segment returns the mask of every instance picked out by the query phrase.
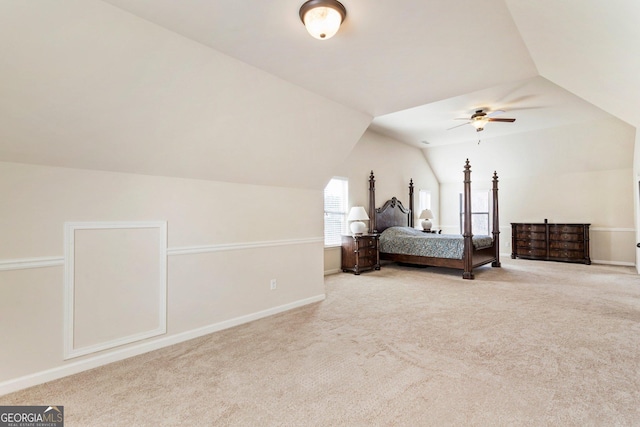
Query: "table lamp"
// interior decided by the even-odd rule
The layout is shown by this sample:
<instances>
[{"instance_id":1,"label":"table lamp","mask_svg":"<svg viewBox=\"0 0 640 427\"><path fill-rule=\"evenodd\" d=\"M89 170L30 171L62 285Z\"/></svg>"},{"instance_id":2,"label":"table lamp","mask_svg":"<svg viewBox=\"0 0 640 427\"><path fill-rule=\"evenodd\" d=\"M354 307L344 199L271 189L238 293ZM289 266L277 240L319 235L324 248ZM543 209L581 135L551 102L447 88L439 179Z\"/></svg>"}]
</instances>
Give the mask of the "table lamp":
<instances>
[{"instance_id":1,"label":"table lamp","mask_svg":"<svg viewBox=\"0 0 640 427\"><path fill-rule=\"evenodd\" d=\"M351 232L356 235L363 234L367 232L367 228L366 224L361 221L365 221L370 220L363 206L353 206L350 211L347 220L351 221L350 228Z\"/></svg>"}]
</instances>

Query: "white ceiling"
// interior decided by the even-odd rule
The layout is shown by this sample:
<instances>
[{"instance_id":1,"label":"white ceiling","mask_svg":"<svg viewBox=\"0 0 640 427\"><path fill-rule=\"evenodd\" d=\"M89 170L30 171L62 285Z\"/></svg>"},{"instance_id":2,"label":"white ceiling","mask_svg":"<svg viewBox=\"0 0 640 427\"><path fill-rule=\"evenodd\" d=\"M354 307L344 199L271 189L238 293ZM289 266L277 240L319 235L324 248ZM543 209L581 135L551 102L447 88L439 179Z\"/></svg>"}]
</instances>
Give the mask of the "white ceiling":
<instances>
[{"instance_id":1,"label":"white ceiling","mask_svg":"<svg viewBox=\"0 0 640 427\"><path fill-rule=\"evenodd\" d=\"M333 163L341 163L368 127L423 148L422 140L430 143L425 156L449 143L503 137L518 131L523 139L534 130L583 122L590 124L610 114L636 128L640 123L640 4L634 0L591 0L411 0L379 1L343 0L348 16L340 32L331 40L318 41L307 34L297 14L303 0L33 0L28 1L0 0L0 161L303 188L323 188ZM448 130L477 108L504 109L503 117L516 117L516 123L490 123L480 135L470 125ZM611 149L606 137L596 152Z\"/></svg>"},{"instance_id":2,"label":"white ceiling","mask_svg":"<svg viewBox=\"0 0 640 427\"><path fill-rule=\"evenodd\" d=\"M180 0L104 0L111 4L323 96L375 117L372 129L416 145L425 140L434 145L465 141L478 136L471 126L447 129L461 123L453 118L469 116L476 108L505 109L503 116L517 118L514 124L490 123L481 136L490 137L606 117L604 110L636 127L640 121L640 2L629 0L576 0L560 2L556 0L438 0L426 1L404 0L367 2L355 0L342 0L348 12L346 20L338 35L327 41L317 41L306 33L298 15L302 0Z\"/></svg>"},{"instance_id":3,"label":"white ceiling","mask_svg":"<svg viewBox=\"0 0 640 427\"><path fill-rule=\"evenodd\" d=\"M503 0L486 0L426 1L404 0L365 2L360 0L343 0L348 15L339 33L331 40L319 41L309 36L299 18L299 9L304 0L214 0L105 0L114 5L305 88L373 116L390 113L502 83L508 80L518 80L538 74ZM491 43L491 48L476 49L478 44Z\"/></svg>"},{"instance_id":4,"label":"white ceiling","mask_svg":"<svg viewBox=\"0 0 640 427\"><path fill-rule=\"evenodd\" d=\"M539 76L528 79L508 83L436 102L381 116L374 119L371 129L396 139L422 147L465 142L539 130L577 123L587 123L597 119L611 118L609 114L545 79ZM488 123L482 132L478 132L470 125L468 120L455 120L455 118L469 118L478 109L485 111L494 111L497 118L516 118L515 123Z\"/></svg>"}]
</instances>

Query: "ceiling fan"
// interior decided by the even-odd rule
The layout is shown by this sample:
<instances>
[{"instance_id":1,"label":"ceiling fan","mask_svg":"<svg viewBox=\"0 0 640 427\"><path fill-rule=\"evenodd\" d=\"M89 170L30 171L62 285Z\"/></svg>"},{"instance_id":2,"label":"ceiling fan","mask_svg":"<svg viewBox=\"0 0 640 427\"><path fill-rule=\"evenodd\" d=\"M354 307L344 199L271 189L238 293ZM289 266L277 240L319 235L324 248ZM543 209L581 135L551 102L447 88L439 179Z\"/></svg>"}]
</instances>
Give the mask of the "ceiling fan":
<instances>
[{"instance_id":1,"label":"ceiling fan","mask_svg":"<svg viewBox=\"0 0 640 427\"><path fill-rule=\"evenodd\" d=\"M463 125L470 124L475 128L477 132L484 130L484 126L489 122L508 122L510 123L515 122L516 118L498 118L492 117L504 113L504 110L497 110L486 113L483 109L478 109L472 114L470 118L457 118L453 120L465 120L468 122L448 129L449 130Z\"/></svg>"}]
</instances>

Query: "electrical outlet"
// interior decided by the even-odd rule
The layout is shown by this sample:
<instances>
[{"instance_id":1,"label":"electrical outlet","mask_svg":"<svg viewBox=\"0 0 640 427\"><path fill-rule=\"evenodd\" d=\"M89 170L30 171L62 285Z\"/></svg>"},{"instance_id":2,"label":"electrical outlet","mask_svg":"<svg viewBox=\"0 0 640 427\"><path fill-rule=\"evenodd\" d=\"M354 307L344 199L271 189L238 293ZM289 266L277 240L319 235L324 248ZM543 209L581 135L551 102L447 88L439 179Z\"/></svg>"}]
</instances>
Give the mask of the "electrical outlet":
<instances>
[{"instance_id":1,"label":"electrical outlet","mask_svg":"<svg viewBox=\"0 0 640 427\"><path fill-rule=\"evenodd\" d=\"M270 288L271 290L275 290L277 287L277 283L276 279L271 279L270 284Z\"/></svg>"}]
</instances>

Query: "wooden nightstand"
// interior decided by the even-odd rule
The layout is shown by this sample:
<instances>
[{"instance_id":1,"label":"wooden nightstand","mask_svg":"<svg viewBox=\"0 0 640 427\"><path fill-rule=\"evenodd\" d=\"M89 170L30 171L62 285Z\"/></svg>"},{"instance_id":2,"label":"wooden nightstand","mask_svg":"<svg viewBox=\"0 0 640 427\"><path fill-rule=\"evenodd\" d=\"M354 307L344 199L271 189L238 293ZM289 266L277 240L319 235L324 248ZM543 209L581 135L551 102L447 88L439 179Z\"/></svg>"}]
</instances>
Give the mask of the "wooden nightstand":
<instances>
[{"instance_id":1,"label":"wooden nightstand","mask_svg":"<svg viewBox=\"0 0 640 427\"><path fill-rule=\"evenodd\" d=\"M379 234L363 234L361 235L342 235L342 268L343 272L352 272L358 275L363 271L370 270L380 270L380 266L378 242Z\"/></svg>"},{"instance_id":2,"label":"wooden nightstand","mask_svg":"<svg viewBox=\"0 0 640 427\"><path fill-rule=\"evenodd\" d=\"M442 230L439 230L431 229L429 230L422 230L422 232L426 233L437 234L441 234L442 232Z\"/></svg>"}]
</instances>

